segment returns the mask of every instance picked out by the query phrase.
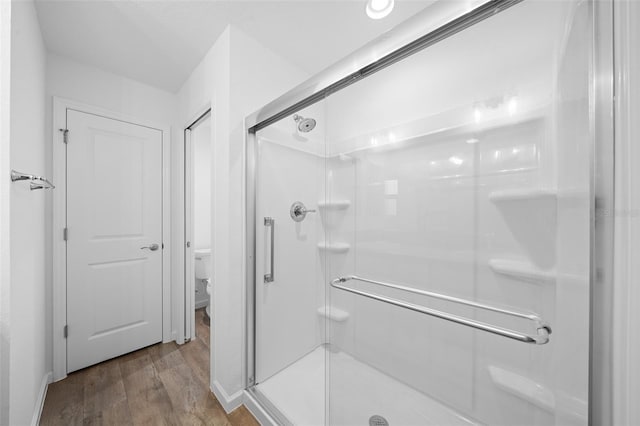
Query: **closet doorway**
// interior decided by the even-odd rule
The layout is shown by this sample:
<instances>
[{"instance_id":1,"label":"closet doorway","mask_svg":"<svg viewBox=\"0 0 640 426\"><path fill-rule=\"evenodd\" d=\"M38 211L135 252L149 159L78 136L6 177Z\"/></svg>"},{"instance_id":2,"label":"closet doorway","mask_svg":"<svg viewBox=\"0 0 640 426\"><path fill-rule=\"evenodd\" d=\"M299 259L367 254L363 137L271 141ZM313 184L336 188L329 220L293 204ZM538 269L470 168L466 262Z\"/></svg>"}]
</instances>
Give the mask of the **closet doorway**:
<instances>
[{"instance_id":1,"label":"closet doorway","mask_svg":"<svg viewBox=\"0 0 640 426\"><path fill-rule=\"evenodd\" d=\"M185 129L184 162L184 216L185 252L184 250L185 280L185 339L202 338L209 346L209 329L211 313L211 296L213 289L212 219L212 134L211 111L209 108Z\"/></svg>"}]
</instances>

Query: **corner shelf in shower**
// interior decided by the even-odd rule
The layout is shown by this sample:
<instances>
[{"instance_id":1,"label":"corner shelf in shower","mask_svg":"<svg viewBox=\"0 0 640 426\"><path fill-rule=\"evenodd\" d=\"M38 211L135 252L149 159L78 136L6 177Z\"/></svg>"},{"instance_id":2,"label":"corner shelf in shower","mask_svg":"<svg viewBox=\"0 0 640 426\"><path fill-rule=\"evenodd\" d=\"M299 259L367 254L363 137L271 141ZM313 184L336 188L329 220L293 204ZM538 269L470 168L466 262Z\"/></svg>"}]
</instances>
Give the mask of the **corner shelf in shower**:
<instances>
[{"instance_id":1,"label":"corner shelf in shower","mask_svg":"<svg viewBox=\"0 0 640 426\"><path fill-rule=\"evenodd\" d=\"M352 201L348 200L332 200L330 201L319 201L318 203L318 207L329 210L344 210L350 207Z\"/></svg>"},{"instance_id":2,"label":"corner shelf in shower","mask_svg":"<svg viewBox=\"0 0 640 426\"><path fill-rule=\"evenodd\" d=\"M514 201L539 200L556 200L558 196L557 191L549 189L511 189L507 190L502 190L494 191L489 194L489 200L493 202Z\"/></svg>"},{"instance_id":3,"label":"corner shelf in shower","mask_svg":"<svg viewBox=\"0 0 640 426\"><path fill-rule=\"evenodd\" d=\"M556 274L554 270L549 271L541 269L525 261L508 259L496 259L489 259L489 265L493 272L513 278L530 282L547 283L551 284L556 282Z\"/></svg>"},{"instance_id":4,"label":"corner shelf in shower","mask_svg":"<svg viewBox=\"0 0 640 426\"><path fill-rule=\"evenodd\" d=\"M324 306L317 309L318 315L327 319L337 322L342 322L346 321L349 317L349 313L343 310L333 306Z\"/></svg>"},{"instance_id":5,"label":"corner shelf in shower","mask_svg":"<svg viewBox=\"0 0 640 426\"><path fill-rule=\"evenodd\" d=\"M318 249L322 251L333 253L344 253L348 252L350 248L350 244L341 242L326 243L322 242L317 244Z\"/></svg>"}]
</instances>

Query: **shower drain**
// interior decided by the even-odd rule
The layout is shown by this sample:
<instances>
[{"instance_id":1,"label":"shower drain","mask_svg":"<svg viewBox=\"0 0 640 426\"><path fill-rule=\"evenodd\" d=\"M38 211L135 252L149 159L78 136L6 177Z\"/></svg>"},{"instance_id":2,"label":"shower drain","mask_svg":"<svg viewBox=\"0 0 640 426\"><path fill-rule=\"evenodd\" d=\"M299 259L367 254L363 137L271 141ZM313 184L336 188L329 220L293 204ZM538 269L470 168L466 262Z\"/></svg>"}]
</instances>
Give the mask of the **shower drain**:
<instances>
[{"instance_id":1,"label":"shower drain","mask_svg":"<svg viewBox=\"0 0 640 426\"><path fill-rule=\"evenodd\" d=\"M370 417L369 421L369 425L372 426L389 426L389 424L387 420L383 417L379 415L374 415Z\"/></svg>"}]
</instances>

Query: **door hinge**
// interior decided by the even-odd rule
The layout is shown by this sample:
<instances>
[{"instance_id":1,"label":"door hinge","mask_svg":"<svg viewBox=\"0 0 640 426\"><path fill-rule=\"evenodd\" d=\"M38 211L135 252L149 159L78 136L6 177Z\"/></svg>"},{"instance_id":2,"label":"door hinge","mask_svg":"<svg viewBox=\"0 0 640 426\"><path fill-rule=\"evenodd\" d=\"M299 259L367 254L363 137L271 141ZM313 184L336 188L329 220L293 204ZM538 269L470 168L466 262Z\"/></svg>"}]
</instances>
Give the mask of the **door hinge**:
<instances>
[{"instance_id":1,"label":"door hinge","mask_svg":"<svg viewBox=\"0 0 640 426\"><path fill-rule=\"evenodd\" d=\"M162 243L161 247L163 250L165 246L164 243Z\"/></svg>"},{"instance_id":2,"label":"door hinge","mask_svg":"<svg viewBox=\"0 0 640 426\"><path fill-rule=\"evenodd\" d=\"M59 131L63 133L63 142L66 144L68 144L68 138L69 130L67 129L59 129Z\"/></svg>"},{"instance_id":3,"label":"door hinge","mask_svg":"<svg viewBox=\"0 0 640 426\"><path fill-rule=\"evenodd\" d=\"M63 329L64 338L67 338L68 336L68 325L65 325Z\"/></svg>"},{"instance_id":4,"label":"door hinge","mask_svg":"<svg viewBox=\"0 0 640 426\"><path fill-rule=\"evenodd\" d=\"M68 228L66 227L64 228L63 229L63 239L64 241L68 241Z\"/></svg>"}]
</instances>

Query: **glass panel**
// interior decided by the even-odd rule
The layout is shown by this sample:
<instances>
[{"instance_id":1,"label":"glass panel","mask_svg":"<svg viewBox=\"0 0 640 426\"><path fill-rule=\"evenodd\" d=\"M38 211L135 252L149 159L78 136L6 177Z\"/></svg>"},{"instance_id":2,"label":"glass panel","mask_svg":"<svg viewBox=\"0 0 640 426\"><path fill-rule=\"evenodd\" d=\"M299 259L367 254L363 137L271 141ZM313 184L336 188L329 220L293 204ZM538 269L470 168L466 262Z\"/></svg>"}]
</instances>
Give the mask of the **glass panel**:
<instances>
[{"instance_id":1,"label":"glass panel","mask_svg":"<svg viewBox=\"0 0 640 426\"><path fill-rule=\"evenodd\" d=\"M324 343L324 317L318 311L324 304L324 266L319 255L319 246L324 240L324 232L317 207L324 202L325 162L325 123L323 103L318 103L257 132L256 239L256 354L255 372L258 394L266 398L268 405L294 424L324 424L324 352L316 350Z\"/></svg>"},{"instance_id":2,"label":"glass panel","mask_svg":"<svg viewBox=\"0 0 640 426\"><path fill-rule=\"evenodd\" d=\"M570 425L587 423L589 306L589 178L590 174L589 91L589 2L572 1L525 1L379 72L327 98L327 199L323 207L328 279L352 275L448 295L523 312L534 312L552 325L553 333L547 345L528 344L335 288L327 290L328 321L327 370L327 423L334 425L383 424L382 416L391 425L446 425L483 423L495 425ZM536 326L532 322L357 280L342 282L343 286L537 336Z\"/></svg>"}]
</instances>

